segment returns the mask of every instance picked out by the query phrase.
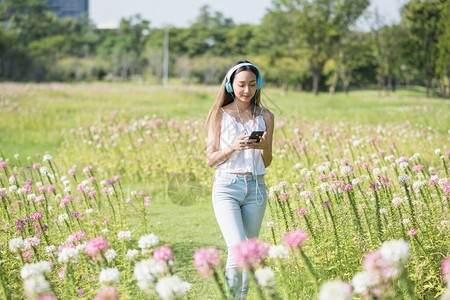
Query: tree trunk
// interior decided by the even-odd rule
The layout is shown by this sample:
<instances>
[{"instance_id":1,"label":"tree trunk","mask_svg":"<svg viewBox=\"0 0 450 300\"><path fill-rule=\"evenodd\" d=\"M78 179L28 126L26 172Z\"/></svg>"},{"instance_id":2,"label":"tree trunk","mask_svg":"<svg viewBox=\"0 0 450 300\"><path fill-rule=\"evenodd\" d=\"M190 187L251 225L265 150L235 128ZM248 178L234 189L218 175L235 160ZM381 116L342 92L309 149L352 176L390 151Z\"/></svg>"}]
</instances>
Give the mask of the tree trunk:
<instances>
[{"instance_id":1,"label":"tree trunk","mask_svg":"<svg viewBox=\"0 0 450 300\"><path fill-rule=\"evenodd\" d=\"M445 98L446 96L446 89L445 85L444 80L443 78L440 78L438 82L439 86L439 94L441 98Z\"/></svg>"},{"instance_id":2,"label":"tree trunk","mask_svg":"<svg viewBox=\"0 0 450 300\"><path fill-rule=\"evenodd\" d=\"M378 96L381 96L381 92L384 86L384 74L380 72L378 74L378 79L377 86Z\"/></svg>"},{"instance_id":3,"label":"tree trunk","mask_svg":"<svg viewBox=\"0 0 450 300\"><path fill-rule=\"evenodd\" d=\"M348 94L349 92L349 85L351 76L351 72L348 73L348 75L345 71L343 74L343 86L345 94Z\"/></svg>"},{"instance_id":4,"label":"tree trunk","mask_svg":"<svg viewBox=\"0 0 450 300\"><path fill-rule=\"evenodd\" d=\"M450 98L450 76L447 76L447 97Z\"/></svg>"},{"instance_id":5,"label":"tree trunk","mask_svg":"<svg viewBox=\"0 0 450 300\"><path fill-rule=\"evenodd\" d=\"M332 84L330 87L329 93L332 94L336 93L335 92L339 77L339 73L337 68L334 73Z\"/></svg>"},{"instance_id":6,"label":"tree trunk","mask_svg":"<svg viewBox=\"0 0 450 300\"><path fill-rule=\"evenodd\" d=\"M428 99L430 95L431 85L431 80L432 79L428 78L426 80L426 96Z\"/></svg>"},{"instance_id":7,"label":"tree trunk","mask_svg":"<svg viewBox=\"0 0 450 300\"><path fill-rule=\"evenodd\" d=\"M313 91L316 96L319 94L319 86L320 76L321 72L320 72L316 70L315 69L312 73L313 85Z\"/></svg>"},{"instance_id":8,"label":"tree trunk","mask_svg":"<svg viewBox=\"0 0 450 300\"><path fill-rule=\"evenodd\" d=\"M387 85L386 89L386 93L388 96L392 88L392 76L391 72L389 72L388 77Z\"/></svg>"}]
</instances>

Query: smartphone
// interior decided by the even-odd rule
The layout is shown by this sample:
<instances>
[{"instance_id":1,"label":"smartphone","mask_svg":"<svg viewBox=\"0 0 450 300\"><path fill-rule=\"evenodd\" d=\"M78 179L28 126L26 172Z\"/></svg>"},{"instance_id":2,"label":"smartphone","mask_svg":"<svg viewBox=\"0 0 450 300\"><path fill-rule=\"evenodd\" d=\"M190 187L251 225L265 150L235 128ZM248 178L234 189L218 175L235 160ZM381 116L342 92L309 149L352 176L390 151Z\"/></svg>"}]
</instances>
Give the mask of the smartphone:
<instances>
[{"instance_id":1,"label":"smartphone","mask_svg":"<svg viewBox=\"0 0 450 300\"><path fill-rule=\"evenodd\" d=\"M266 131L253 131L250 136L249 139L255 139L258 144L260 142L260 138L264 133Z\"/></svg>"}]
</instances>

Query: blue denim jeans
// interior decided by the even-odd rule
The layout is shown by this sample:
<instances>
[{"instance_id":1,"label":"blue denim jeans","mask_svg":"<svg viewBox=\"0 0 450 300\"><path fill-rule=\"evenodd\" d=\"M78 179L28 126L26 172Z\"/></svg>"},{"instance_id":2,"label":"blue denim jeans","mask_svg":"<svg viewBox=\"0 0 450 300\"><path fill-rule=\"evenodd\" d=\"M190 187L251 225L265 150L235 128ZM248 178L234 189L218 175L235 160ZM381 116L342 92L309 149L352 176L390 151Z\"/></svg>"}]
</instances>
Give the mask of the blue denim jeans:
<instances>
[{"instance_id":1,"label":"blue denim jeans","mask_svg":"<svg viewBox=\"0 0 450 300\"><path fill-rule=\"evenodd\" d=\"M264 179L264 175L242 175L216 172L214 179L212 197L214 212L227 246L228 254L225 274L227 279L228 289L228 293L232 293L235 299L245 299L248 291L248 280L246 272L241 272L237 267L233 252L233 247L246 240L258 236L266 207L267 194Z\"/></svg>"}]
</instances>

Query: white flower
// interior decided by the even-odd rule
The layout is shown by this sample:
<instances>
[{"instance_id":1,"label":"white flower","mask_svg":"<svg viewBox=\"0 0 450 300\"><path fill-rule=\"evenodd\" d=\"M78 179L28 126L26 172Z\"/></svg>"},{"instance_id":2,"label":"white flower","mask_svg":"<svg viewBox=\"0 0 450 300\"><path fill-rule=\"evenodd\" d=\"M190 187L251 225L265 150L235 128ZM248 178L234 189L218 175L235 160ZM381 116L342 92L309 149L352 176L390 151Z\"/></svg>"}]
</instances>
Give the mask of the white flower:
<instances>
[{"instance_id":1,"label":"white flower","mask_svg":"<svg viewBox=\"0 0 450 300\"><path fill-rule=\"evenodd\" d=\"M405 225L409 224L412 222L407 218L406 218L402 220L402 223Z\"/></svg>"},{"instance_id":2,"label":"white flower","mask_svg":"<svg viewBox=\"0 0 450 300\"><path fill-rule=\"evenodd\" d=\"M88 214L90 214L94 212L95 211L91 208L87 209L85 213Z\"/></svg>"},{"instance_id":3,"label":"white flower","mask_svg":"<svg viewBox=\"0 0 450 300\"><path fill-rule=\"evenodd\" d=\"M51 293L50 287L50 283L45 279L45 276L41 275L37 275L29 278L24 281L24 287L25 295L30 299L36 299L40 296L39 295Z\"/></svg>"},{"instance_id":4,"label":"white flower","mask_svg":"<svg viewBox=\"0 0 450 300\"><path fill-rule=\"evenodd\" d=\"M52 253L56 250L56 246L52 245L48 246L45 248L46 253Z\"/></svg>"},{"instance_id":5,"label":"white flower","mask_svg":"<svg viewBox=\"0 0 450 300\"><path fill-rule=\"evenodd\" d=\"M320 288L318 295L318 299L321 300L343 300L352 299L352 287L348 284L338 279L334 279L336 280L329 281L322 285Z\"/></svg>"},{"instance_id":6,"label":"white flower","mask_svg":"<svg viewBox=\"0 0 450 300\"><path fill-rule=\"evenodd\" d=\"M372 171L374 176L377 177L381 175L382 174L379 168L374 168Z\"/></svg>"},{"instance_id":7,"label":"white flower","mask_svg":"<svg viewBox=\"0 0 450 300\"><path fill-rule=\"evenodd\" d=\"M58 217L58 221L61 223L68 219L69 218L67 213L62 213L64 214L60 214Z\"/></svg>"},{"instance_id":8,"label":"white flower","mask_svg":"<svg viewBox=\"0 0 450 300\"><path fill-rule=\"evenodd\" d=\"M103 186L104 186L108 183L107 182L106 180L102 180L101 182L100 180L100 185Z\"/></svg>"},{"instance_id":9,"label":"white flower","mask_svg":"<svg viewBox=\"0 0 450 300\"><path fill-rule=\"evenodd\" d=\"M340 171L342 175L346 176L350 176L352 175L352 171L350 167L348 166L344 166L340 168Z\"/></svg>"},{"instance_id":10,"label":"white flower","mask_svg":"<svg viewBox=\"0 0 450 300\"><path fill-rule=\"evenodd\" d=\"M17 238L14 238L9 241L9 247L11 251L11 252L16 253L21 252L19 251L25 247L23 239L20 237Z\"/></svg>"},{"instance_id":11,"label":"white flower","mask_svg":"<svg viewBox=\"0 0 450 300\"><path fill-rule=\"evenodd\" d=\"M383 258L390 262L392 266L397 267L401 267L408 260L410 255L409 252L409 244L402 239L398 239L400 240L395 240L387 241L383 243L380 249L381 254Z\"/></svg>"},{"instance_id":12,"label":"white flower","mask_svg":"<svg viewBox=\"0 0 450 300\"><path fill-rule=\"evenodd\" d=\"M159 263L152 259L146 259L136 263L134 270L134 276L138 282L138 285L141 290L147 293L150 292L150 288L153 287L156 280L155 277L160 274L162 274L164 270L160 267L163 265Z\"/></svg>"},{"instance_id":13,"label":"white flower","mask_svg":"<svg viewBox=\"0 0 450 300\"><path fill-rule=\"evenodd\" d=\"M19 154L14 154L15 159L18 160L20 156Z\"/></svg>"},{"instance_id":14,"label":"white flower","mask_svg":"<svg viewBox=\"0 0 450 300\"><path fill-rule=\"evenodd\" d=\"M163 300L169 299L173 299L177 298L182 295L186 292L191 288L191 284L187 282L182 281L176 274L171 276L167 276L160 279L157 283L155 288L159 295Z\"/></svg>"},{"instance_id":15,"label":"white flower","mask_svg":"<svg viewBox=\"0 0 450 300\"><path fill-rule=\"evenodd\" d=\"M360 180L362 179L356 178L352 180L352 185L355 185L353 186L357 185L363 181Z\"/></svg>"},{"instance_id":16,"label":"white flower","mask_svg":"<svg viewBox=\"0 0 450 300\"><path fill-rule=\"evenodd\" d=\"M47 174L48 174L48 169L45 167L41 167L40 169L40 173L44 175Z\"/></svg>"},{"instance_id":17,"label":"white flower","mask_svg":"<svg viewBox=\"0 0 450 300\"><path fill-rule=\"evenodd\" d=\"M131 238L131 231L119 231L118 234L118 240L130 240Z\"/></svg>"},{"instance_id":18,"label":"white flower","mask_svg":"<svg viewBox=\"0 0 450 300\"><path fill-rule=\"evenodd\" d=\"M64 188L64 192L66 193L70 193L71 192L71 188L72 187L68 186Z\"/></svg>"},{"instance_id":19,"label":"white flower","mask_svg":"<svg viewBox=\"0 0 450 300\"><path fill-rule=\"evenodd\" d=\"M328 182L324 182L319 185L319 189L324 193L330 190L330 184Z\"/></svg>"},{"instance_id":20,"label":"white flower","mask_svg":"<svg viewBox=\"0 0 450 300\"><path fill-rule=\"evenodd\" d=\"M120 274L119 270L116 268L107 268L101 270L99 276L99 281L101 284L108 285L113 285L119 282L119 278Z\"/></svg>"},{"instance_id":21,"label":"white flower","mask_svg":"<svg viewBox=\"0 0 450 300\"><path fill-rule=\"evenodd\" d=\"M406 184L409 183L410 179L408 175L399 175L398 177L398 181L402 184Z\"/></svg>"},{"instance_id":22,"label":"white flower","mask_svg":"<svg viewBox=\"0 0 450 300\"><path fill-rule=\"evenodd\" d=\"M62 249L58 257L58 262L61 263L77 263L79 256L78 250L75 248L74 248L67 247Z\"/></svg>"},{"instance_id":23,"label":"white flower","mask_svg":"<svg viewBox=\"0 0 450 300\"><path fill-rule=\"evenodd\" d=\"M76 248L79 252L83 252L85 247L87 243L88 242L84 242L82 243L77 245Z\"/></svg>"},{"instance_id":24,"label":"white flower","mask_svg":"<svg viewBox=\"0 0 450 300\"><path fill-rule=\"evenodd\" d=\"M357 272L353 278L352 280L352 284L354 288L354 292L360 294L367 292L371 287L377 283L377 282L373 280L368 272L364 271L365 272Z\"/></svg>"},{"instance_id":25,"label":"white flower","mask_svg":"<svg viewBox=\"0 0 450 300\"><path fill-rule=\"evenodd\" d=\"M382 208L379 210L380 214L385 214L389 211L385 208Z\"/></svg>"},{"instance_id":26,"label":"white flower","mask_svg":"<svg viewBox=\"0 0 450 300\"><path fill-rule=\"evenodd\" d=\"M50 273L51 271L51 267L49 262L47 261L41 261L37 263L32 263L30 264L26 263L22 268L20 273L21 277L25 280L29 278L34 276L41 275L44 273Z\"/></svg>"},{"instance_id":27,"label":"white flower","mask_svg":"<svg viewBox=\"0 0 450 300\"><path fill-rule=\"evenodd\" d=\"M414 181L413 184L413 188L415 189L419 189L423 186L423 182L418 180L419 181Z\"/></svg>"},{"instance_id":28,"label":"white flower","mask_svg":"<svg viewBox=\"0 0 450 300\"><path fill-rule=\"evenodd\" d=\"M158 244L159 242L159 238L155 235L153 233L151 234L150 234L142 236L141 237L138 242L138 246L143 250L149 249L150 248Z\"/></svg>"},{"instance_id":29,"label":"white flower","mask_svg":"<svg viewBox=\"0 0 450 300\"><path fill-rule=\"evenodd\" d=\"M36 199L36 195L32 193L32 194L27 195L27 200L30 201L35 200Z\"/></svg>"},{"instance_id":30,"label":"white flower","mask_svg":"<svg viewBox=\"0 0 450 300\"><path fill-rule=\"evenodd\" d=\"M269 267L259 268L255 271L255 276L259 285L263 287L268 287L270 288L275 286L275 274L272 269L271 270Z\"/></svg>"},{"instance_id":31,"label":"white flower","mask_svg":"<svg viewBox=\"0 0 450 300\"><path fill-rule=\"evenodd\" d=\"M24 240L25 249L31 249L40 245L40 239L38 237L34 236L35 237L29 237Z\"/></svg>"},{"instance_id":32,"label":"white flower","mask_svg":"<svg viewBox=\"0 0 450 300\"><path fill-rule=\"evenodd\" d=\"M394 197L392 201L392 204L396 207L400 206L403 202L403 199L400 197Z\"/></svg>"},{"instance_id":33,"label":"white flower","mask_svg":"<svg viewBox=\"0 0 450 300\"><path fill-rule=\"evenodd\" d=\"M105 251L104 255L108 262L110 262L117 256L117 252L113 249L107 249L109 250Z\"/></svg>"},{"instance_id":34,"label":"white flower","mask_svg":"<svg viewBox=\"0 0 450 300\"><path fill-rule=\"evenodd\" d=\"M13 193L13 192L17 191L17 186L16 185L12 185L9 187L9 191Z\"/></svg>"},{"instance_id":35,"label":"white flower","mask_svg":"<svg viewBox=\"0 0 450 300\"><path fill-rule=\"evenodd\" d=\"M109 229L107 228L105 228L100 231L104 234L105 234L109 232Z\"/></svg>"},{"instance_id":36,"label":"white flower","mask_svg":"<svg viewBox=\"0 0 450 300\"><path fill-rule=\"evenodd\" d=\"M434 154L440 155L441 151L439 147L437 150L436 148L434 152L436 153Z\"/></svg>"},{"instance_id":37,"label":"white flower","mask_svg":"<svg viewBox=\"0 0 450 300\"><path fill-rule=\"evenodd\" d=\"M64 186L68 186L70 183L70 181L68 180L62 180L62 182Z\"/></svg>"},{"instance_id":38,"label":"white flower","mask_svg":"<svg viewBox=\"0 0 450 300\"><path fill-rule=\"evenodd\" d=\"M289 256L289 252L288 248L283 245L273 245L275 246L271 246L269 250L269 257L274 258L288 258Z\"/></svg>"},{"instance_id":39,"label":"white flower","mask_svg":"<svg viewBox=\"0 0 450 300\"><path fill-rule=\"evenodd\" d=\"M139 251L136 249L129 249L126 254L126 259L131 260L133 260L137 258L139 254Z\"/></svg>"},{"instance_id":40,"label":"white flower","mask_svg":"<svg viewBox=\"0 0 450 300\"><path fill-rule=\"evenodd\" d=\"M43 161L49 160L53 160L53 157L51 155L47 154L43 156Z\"/></svg>"},{"instance_id":41,"label":"white flower","mask_svg":"<svg viewBox=\"0 0 450 300\"><path fill-rule=\"evenodd\" d=\"M401 162L399 165L400 169L405 170L407 169L409 165L408 162Z\"/></svg>"},{"instance_id":42,"label":"white flower","mask_svg":"<svg viewBox=\"0 0 450 300\"><path fill-rule=\"evenodd\" d=\"M447 287L447 289L445 293L441 295L441 296L440 300L450 300L450 283Z\"/></svg>"}]
</instances>

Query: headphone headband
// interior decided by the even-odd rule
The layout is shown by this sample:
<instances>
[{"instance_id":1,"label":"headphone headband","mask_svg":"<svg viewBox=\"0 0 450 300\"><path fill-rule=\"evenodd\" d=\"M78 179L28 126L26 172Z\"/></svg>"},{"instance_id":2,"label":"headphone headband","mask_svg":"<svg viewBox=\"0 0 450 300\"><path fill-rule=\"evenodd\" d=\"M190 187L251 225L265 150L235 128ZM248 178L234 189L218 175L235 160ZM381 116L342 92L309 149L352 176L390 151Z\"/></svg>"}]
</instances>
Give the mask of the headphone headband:
<instances>
[{"instance_id":1,"label":"headphone headband","mask_svg":"<svg viewBox=\"0 0 450 300\"><path fill-rule=\"evenodd\" d=\"M244 62L246 63L242 63L238 64L230 69L227 74L226 78L226 82L225 86L228 93L233 93L233 89L231 83L231 78L234 72L238 69L245 66L250 66L254 67L257 71L258 72L257 81L257 91L261 88L262 84L262 80L259 69L253 64L252 63Z\"/></svg>"}]
</instances>

